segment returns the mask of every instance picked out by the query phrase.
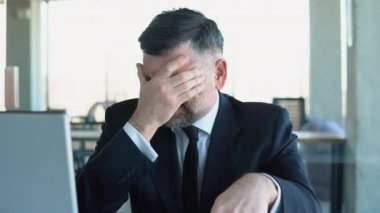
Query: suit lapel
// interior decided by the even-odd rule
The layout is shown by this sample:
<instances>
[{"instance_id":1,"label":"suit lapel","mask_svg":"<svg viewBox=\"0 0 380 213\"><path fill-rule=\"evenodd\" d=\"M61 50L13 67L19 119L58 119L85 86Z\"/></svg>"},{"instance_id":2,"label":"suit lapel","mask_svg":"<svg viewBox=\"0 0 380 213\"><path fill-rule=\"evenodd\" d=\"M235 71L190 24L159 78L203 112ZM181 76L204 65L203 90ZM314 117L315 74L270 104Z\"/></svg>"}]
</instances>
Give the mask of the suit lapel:
<instances>
[{"instance_id":1,"label":"suit lapel","mask_svg":"<svg viewBox=\"0 0 380 213\"><path fill-rule=\"evenodd\" d=\"M235 143L239 132L239 128L234 111L230 103L225 96L219 94L220 99L218 113L211 134L204 174L201 193L200 208L201 212L209 212L216 197L226 189L232 180L231 179L239 157L238 144ZM182 212L181 196L180 177L175 139L175 135L169 128L161 127L156 133L151 142L152 146L158 154L158 157L152 168L151 173L157 188L167 208L168 212Z\"/></svg>"},{"instance_id":2,"label":"suit lapel","mask_svg":"<svg viewBox=\"0 0 380 213\"><path fill-rule=\"evenodd\" d=\"M154 136L151 141L152 146L157 153L158 153L158 157L151 171L154 181L163 200L167 208L168 212L180 212L181 210L180 180L178 161L175 139L175 135L170 129L165 127L161 127Z\"/></svg>"},{"instance_id":3,"label":"suit lapel","mask_svg":"<svg viewBox=\"0 0 380 213\"><path fill-rule=\"evenodd\" d=\"M234 111L229 101L225 96L219 95L220 99L218 112L216 118L211 135L210 140L204 174L202 187L200 207L201 212L208 212L211 208L215 198L226 189L231 181L232 175L238 159L238 146L235 142L239 132L239 128Z\"/></svg>"}]
</instances>

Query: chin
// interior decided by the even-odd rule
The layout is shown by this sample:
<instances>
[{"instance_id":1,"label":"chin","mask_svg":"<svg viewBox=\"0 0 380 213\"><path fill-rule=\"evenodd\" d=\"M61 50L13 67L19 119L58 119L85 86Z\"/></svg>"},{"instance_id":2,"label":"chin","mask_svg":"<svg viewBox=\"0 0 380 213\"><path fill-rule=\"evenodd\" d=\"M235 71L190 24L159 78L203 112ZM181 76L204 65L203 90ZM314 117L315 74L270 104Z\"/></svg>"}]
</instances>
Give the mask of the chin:
<instances>
[{"instance_id":1,"label":"chin","mask_svg":"<svg viewBox=\"0 0 380 213\"><path fill-rule=\"evenodd\" d=\"M180 128L185 127L190 125L195 121L194 116L195 118L194 114L191 109L185 106L186 105L181 105L179 109L175 112L171 119L165 124L165 126L173 128L177 127Z\"/></svg>"}]
</instances>

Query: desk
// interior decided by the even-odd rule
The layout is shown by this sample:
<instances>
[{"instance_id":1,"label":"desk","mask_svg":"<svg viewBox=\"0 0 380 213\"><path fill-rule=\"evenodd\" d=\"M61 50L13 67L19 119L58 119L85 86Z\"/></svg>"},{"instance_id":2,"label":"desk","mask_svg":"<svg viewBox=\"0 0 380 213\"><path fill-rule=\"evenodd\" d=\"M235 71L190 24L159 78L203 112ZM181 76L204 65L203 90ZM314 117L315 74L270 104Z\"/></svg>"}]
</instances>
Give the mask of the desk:
<instances>
[{"instance_id":1,"label":"desk","mask_svg":"<svg viewBox=\"0 0 380 213\"><path fill-rule=\"evenodd\" d=\"M303 143L313 143L317 142L332 143L336 143L341 144L345 142L346 140L345 136L342 136L335 134L323 132L302 131L294 131L294 135L295 133L298 137L298 142Z\"/></svg>"},{"instance_id":2,"label":"desk","mask_svg":"<svg viewBox=\"0 0 380 213\"><path fill-rule=\"evenodd\" d=\"M73 152L75 170L77 170L83 167L87 161L89 156L92 154L95 148L96 144L96 142L100 136L101 132L101 130L94 129L80 130L74 129L70 131L72 132L71 133Z\"/></svg>"},{"instance_id":3,"label":"desk","mask_svg":"<svg viewBox=\"0 0 380 213\"><path fill-rule=\"evenodd\" d=\"M293 131L298 137L298 142L302 144L315 143L327 143L331 144L338 145L339 147L345 143L346 139L344 136L340 136L335 134L320 132L297 131ZM101 133L101 130L72 130L71 132L71 136L73 141L78 141L81 143L80 147L76 146L72 148L74 148L74 150L80 149L87 150L89 146L87 146L86 147L85 142L90 142L95 143L98 139ZM95 145L95 144L89 147L93 147L94 149Z\"/></svg>"},{"instance_id":4,"label":"desk","mask_svg":"<svg viewBox=\"0 0 380 213\"><path fill-rule=\"evenodd\" d=\"M316 143L322 142L327 143L342 144L344 143L346 139L344 136L340 136L335 134L320 132L298 131L294 131L294 132L298 137L298 142L301 143ZM101 130L72 130L71 132L71 136L74 141L92 140L92 141L96 142L101 134Z\"/></svg>"},{"instance_id":5,"label":"desk","mask_svg":"<svg viewBox=\"0 0 380 213\"><path fill-rule=\"evenodd\" d=\"M331 144L332 148L332 152L331 171L331 179L332 185L330 189L330 212L335 213L342 213L343 191L343 187L344 175L343 177L344 169L344 147L346 139L344 136L329 133L319 132L315 132L299 131L294 133L298 136L298 142L302 144L319 143L327 143Z\"/></svg>"},{"instance_id":6,"label":"desk","mask_svg":"<svg viewBox=\"0 0 380 213\"><path fill-rule=\"evenodd\" d=\"M101 133L101 130L71 130L71 136L73 140L94 140L94 141L98 140L99 137Z\"/></svg>"},{"instance_id":7,"label":"desk","mask_svg":"<svg viewBox=\"0 0 380 213\"><path fill-rule=\"evenodd\" d=\"M344 163L343 159L344 155L344 147L346 139L345 137L329 133L319 132L296 131L294 132L298 137L298 141L300 144L319 143L327 143L332 145L332 150L331 175L332 185L330 193L330 208L332 213L338 213L342 212L343 180L343 175ZM86 162L87 158L93 151L95 147L97 141L101 133L101 130L72 130L71 133L73 143L78 142L80 143L73 146L74 152L78 153L75 156L80 163L76 166L81 167Z\"/></svg>"}]
</instances>

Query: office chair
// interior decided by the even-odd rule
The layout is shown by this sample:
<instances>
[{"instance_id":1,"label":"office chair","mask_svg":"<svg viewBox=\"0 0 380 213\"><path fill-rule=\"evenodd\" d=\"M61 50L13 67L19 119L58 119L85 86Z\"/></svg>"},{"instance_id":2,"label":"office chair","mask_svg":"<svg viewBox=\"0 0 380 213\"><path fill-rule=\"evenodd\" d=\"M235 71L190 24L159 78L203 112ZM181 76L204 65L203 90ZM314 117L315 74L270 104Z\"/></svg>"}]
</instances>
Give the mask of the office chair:
<instances>
[{"instance_id":1,"label":"office chair","mask_svg":"<svg viewBox=\"0 0 380 213\"><path fill-rule=\"evenodd\" d=\"M278 105L288 110L290 120L291 120L293 126L293 130L300 130L302 127L306 122L305 106L305 102L304 98L300 97L301 98L273 98L273 104Z\"/></svg>"}]
</instances>

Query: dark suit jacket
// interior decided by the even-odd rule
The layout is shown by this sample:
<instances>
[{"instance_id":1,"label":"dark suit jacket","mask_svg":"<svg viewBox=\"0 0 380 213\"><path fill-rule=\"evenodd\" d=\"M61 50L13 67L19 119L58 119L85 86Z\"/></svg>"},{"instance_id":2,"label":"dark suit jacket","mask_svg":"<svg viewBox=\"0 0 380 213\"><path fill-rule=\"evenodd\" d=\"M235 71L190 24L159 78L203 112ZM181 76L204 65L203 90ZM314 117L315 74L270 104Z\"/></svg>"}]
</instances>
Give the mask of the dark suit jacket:
<instances>
[{"instance_id":1,"label":"dark suit jacket","mask_svg":"<svg viewBox=\"0 0 380 213\"><path fill-rule=\"evenodd\" d=\"M291 125L286 110L277 106L261 103L244 103L226 95L220 93L220 104L211 136L206 163L200 200L200 212L209 212L217 196L243 175L250 172L265 172L275 178L281 187L282 193L279 211L293 213L300 212L321 212L320 207L306 174L304 166L297 149L296 138L291 132ZM115 212L130 196L132 212L181 212L181 192L176 148L174 135L169 128L163 127L159 128L151 140L151 144L158 154L156 162L150 162L137 148L122 128L134 111L137 105L137 99L118 103L107 109L105 123L95 151L82 171L76 175L77 191L80 212Z\"/></svg>"}]
</instances>

